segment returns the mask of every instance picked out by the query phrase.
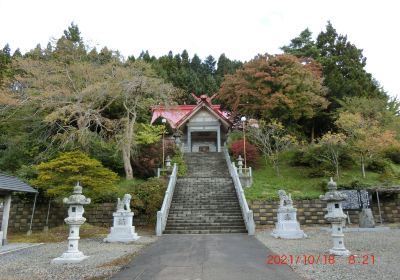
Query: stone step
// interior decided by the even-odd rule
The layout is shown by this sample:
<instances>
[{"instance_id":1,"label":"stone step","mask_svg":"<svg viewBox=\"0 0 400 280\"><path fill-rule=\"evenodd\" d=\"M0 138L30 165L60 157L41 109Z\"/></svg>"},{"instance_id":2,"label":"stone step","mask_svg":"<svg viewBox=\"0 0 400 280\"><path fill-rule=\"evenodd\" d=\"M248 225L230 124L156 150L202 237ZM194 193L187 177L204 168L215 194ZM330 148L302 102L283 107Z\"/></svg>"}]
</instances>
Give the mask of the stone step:
<instances>
[{"instance_id":1,"label":"stone step","mask_svg":"<svg viewBox=\"0 0 400 280\"><path fill-rule=\"evenodd\" d=\"M206 209L209 207L212 209L219 208L240 208L237 202L230 202L224 201L226 202L221 202L215 203L217 202L207 204L203 203L186 201L174 201L171 205L171 207L175 207L182 206L186 208L189 207L199 208Z\"/></svg>"},{"instance_id":2,"label":"stone step","mask_svg":"<svg viewBox=\"0 0 400 280\"><path fill-rule=\"evenodd\" d=\"M167 225L170 226L175 226L173 227L180 226L229 226L243 226L243 221L227 221L215 222L211 222L191 221L170 221L172 222Z\"/></svg>"},{"instance_id":3,"label":"stone step","mask_svg":"<svg viewBox=\"0 0 400 280\"><path fill-rule=\"evenodd\" d=\"M225 221L243 219L242 215L238 213L234 213L236 214L226 215L208 215L210 214L204 215L198 214L194 215L186 214L172 214L168 217L172 219L170 221L179 220L191 221L194 220L209 220L211 221L217 219L221 221ZM167 223L169 222L168 218Z\"/></svg>"},{"instance_id":4,"label":"stone step","mask_svg":"<svg viewBox=\"0 0 400 280\"><path fill-rule=\"evenodd\" d=\"M230 209L231 208L222 208L214 207L216 208L211 207L205 208L173 208L171 207L169 211L171 212L169 213L177 213L175 212L182 213L222 213L220 214L227 213L233 213L231 212L237 213L241 213L241 209L239 207Z\"/></svg>"},{"instance_id":5,"label":"stone step","mask_svg":"<svg viewBox=\"0 0 400 280\"><path fill-rule=\"evenodd\" d=\"M191 230L189 231L196 230L204 230L225 231L229 231L227 232L235 231L240 230L238 231L245 230L247 229L244 227L213 227L207 226L203 227L197 226L199 227L166 227L165 231L166 230L170 230L173 231L173 230L177 231L182 230Z\"/></svg>"},{"instance_id":6,"label":"stone step","mask_svg":"<svg viewBox=\"0 0 400 280\"><path fill-rule=\"evenodd\" d=\"M185 222L189 223L196 222L203 222L207 223L218 222L224 223L225 222L235 222L240 221L244 222L242 216L237 215L239 216L231 217L225 217L205 216L198 217L188 216L171 216L169 220L168 219L167 224L179 222Z\"/></svg>"},{"instance_id":7,"label":"stone step","mask_svg":"<svg viewBox=\"0 0 400 280\"><path fill-rule=\"evenodd\" d=\"M213 208L210 207L206 208L196 208L188 206L186 207L171 207L169 211L171 211L168 213L175 214L173 213L193 214L199 213L200 214L206 214L210 213L211 214L216 213L220 213L224 215L226 214L233 213L241 213L241 209L239 207L235 208L228 208L230 209L217 207Z\"/></svg>"},{"instance_id":8,"label":"stone step","mask_svg":"<svg viewBox=\"0 0 400 280\"><path fill-rule=\"evenodd\" d=\"M186 229L188 230L166 230L165 229L164 234L215 234L234 233L247 233L247 231L244 227L244 229L216 229L208 230L210 229L205 230L191 229L193 230Z\"/></svg>"},{"instance_id":9,"label":"stone step","mask_svg":"<svg viewBox=\"0 0 400 280\"><path fill-rule=\"evenodd\" d=\"M178 196L172 199L175 202L181 202L206 203L208 202L213 203L220 203L225 202L229 203L234 202L238 202L237 198L235 197L220 199L216 199L211 197L209 198L194 198L182 197Z\"/></svg>"},{"instance_id":10,"label":"stone step","mask_svg":"<svg viewBox=\"0 0 400 280\"><path fill-rule=\"evenodd\" d=\"M244 223L241 210L236 193L223 153L193 153L184 155L188 168L187 176L178 178L169 212L165 233L198 234L221 233L245 233L246 229Z\"/></svg>"},{"instance_id":11,"label":"stone step","mask_svg":"<svg viewBox=\"0 0 400 280\"><path fill-rule=\"evenodd\" d=\"M208 203L203 201L195 200L174 200L172 203L172 205L190 205L209 206L216 206L220 205L227 206L239 206L236 204L238 204L237 200L235 201L229 201L225 200L221 201L213 201Z\"/></svg>"}]
</instances>

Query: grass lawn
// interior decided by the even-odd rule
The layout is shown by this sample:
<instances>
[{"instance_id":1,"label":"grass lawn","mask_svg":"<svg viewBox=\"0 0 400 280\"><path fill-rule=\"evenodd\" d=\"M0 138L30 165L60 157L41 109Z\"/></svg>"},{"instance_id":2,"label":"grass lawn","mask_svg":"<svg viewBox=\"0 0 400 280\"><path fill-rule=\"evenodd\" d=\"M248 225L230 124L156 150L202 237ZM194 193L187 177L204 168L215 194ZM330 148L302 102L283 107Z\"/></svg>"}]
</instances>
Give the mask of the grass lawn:
<instances>
[{"instance_id":1,"label":"grass lawn","mask_svg":"<svg viewBox=\"0 0 400 280\"><path fill-rule=\"evenodd\" d=\"M312 178L308 177L311 168L294 166L290 165L291 153L287 153L282 156L280 167L281 176L279 178L271 166L262 163L259 168L253 171L253 185L245 190L246 199L249 201L259 199L264 200L277 199L278 197L277 192L280 188L292 194L292 198L297 199L306 199L317 198L326 191L324 189L329 178ZM381 174L367 171L365 180L362 177L360 167L355 165L353 169L340 169L340 179L333 178L338 184L339 188L344 185L350 185L351 182L355 181L372 186L381 186L385 183L379 180ZM388 185L400 185L400 180L399 179L384 184ZM400 166L392 164L393 169L400 174Z\"/></svg>"},{"instance_id":2,"label":"grass lawn","mask_svg":"<svg viewBox=\"0 0 400 280\"><path fill-rule=\"evenodd\" d=\"M55 227L48 230L48 232L38 231L40 232L33 232L31 235L27 236L26 233L8 233L8 241L11 243L48 243L59 242L67 240L69 229L68 225L60 225L62 226ZM84 238L103 237L109 233L109 228L94 226L86 223L81 226L80 231L80 238Z\"/></svg>"},{"instance_id":3,"label":"grass lawn","mask_svg":"<svg viewBox=\"0 0 400 280\"><path fill-rule=\"evenodd\" d=\"M125 179L121 179L119 183L118 181L118 197L122 197L123 195L127 193L131 193L133 188L137 185L144 182L146 180L138 178L135 178L130 180Z\"/></svg>"}]
</instances>

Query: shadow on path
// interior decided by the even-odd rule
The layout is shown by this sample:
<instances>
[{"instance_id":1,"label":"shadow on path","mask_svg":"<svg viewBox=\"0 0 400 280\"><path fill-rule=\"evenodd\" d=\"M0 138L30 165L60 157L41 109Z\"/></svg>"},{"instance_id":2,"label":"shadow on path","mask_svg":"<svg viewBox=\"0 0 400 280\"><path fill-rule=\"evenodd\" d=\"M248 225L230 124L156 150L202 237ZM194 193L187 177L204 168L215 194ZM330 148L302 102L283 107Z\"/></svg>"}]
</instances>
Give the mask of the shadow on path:
<instances>
[{"instance_id":1,"label":"shadow on path","mask_svg":"<svg viewBox=\"0 0 400 280\"><path fill-rule=\"evenodd\" d=\"M265 261L268 255L273 253L254 237L243 234L216 234L214 235L165 235L153 244L143 250L141 254L134 259L130 264L111 279L118 280L126 279L133 280L227 280L294 280L302 278L298 275L287 265L267 265Z\"/></svg>"}]
</instances>

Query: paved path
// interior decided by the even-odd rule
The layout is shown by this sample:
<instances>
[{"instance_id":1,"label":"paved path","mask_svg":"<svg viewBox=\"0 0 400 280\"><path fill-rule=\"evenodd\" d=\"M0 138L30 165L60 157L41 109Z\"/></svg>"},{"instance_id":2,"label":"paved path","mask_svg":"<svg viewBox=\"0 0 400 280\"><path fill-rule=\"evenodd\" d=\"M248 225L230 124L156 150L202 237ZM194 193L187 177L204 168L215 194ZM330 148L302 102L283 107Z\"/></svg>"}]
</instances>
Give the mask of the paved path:
<instances>
[{"instance_id":1,"label":"paved path","mask_svg":"<svg viewBox=\"0 0 400 280\"><path fill-rule=\"evenodd\" d=\"M112 278L116 280L128 279L133 280L230 280L291 280L302 279L286 265L266 265L265 260L272 252L254 237L243 234L217 234L213 235L164 235L157 241L142 251L127 267Z\"/></svg>"}]
</instances>

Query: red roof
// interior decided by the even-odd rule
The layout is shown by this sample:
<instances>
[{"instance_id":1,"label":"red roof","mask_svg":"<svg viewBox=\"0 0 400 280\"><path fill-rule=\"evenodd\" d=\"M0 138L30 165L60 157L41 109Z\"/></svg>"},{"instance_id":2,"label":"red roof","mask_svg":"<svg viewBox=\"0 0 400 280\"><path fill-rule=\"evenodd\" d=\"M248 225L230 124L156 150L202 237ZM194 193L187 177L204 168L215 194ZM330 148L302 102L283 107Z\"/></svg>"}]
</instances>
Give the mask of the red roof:
<instances>
[{"instance_id":1,"label":"red roof","mask_svg":"<svg viewBox=\"0 0 400 280\"><path fill-rule=\"evenodd\" d=\"M222 120L230 124L231 124L230 120L228 119L229 113L221 110L220 105L212 105L211 102L212 98L204 95L200 96L200 98L191 94L197 99L197 105L187 105L165 106L156 106L152 107L153 114L152 117L151 124L155 122L159 117L165 118L173 129L178 128L185 123L188 118L189 117L203 107L207 107L211 111L212 111Z\"/></svg>"}]
</instances>

